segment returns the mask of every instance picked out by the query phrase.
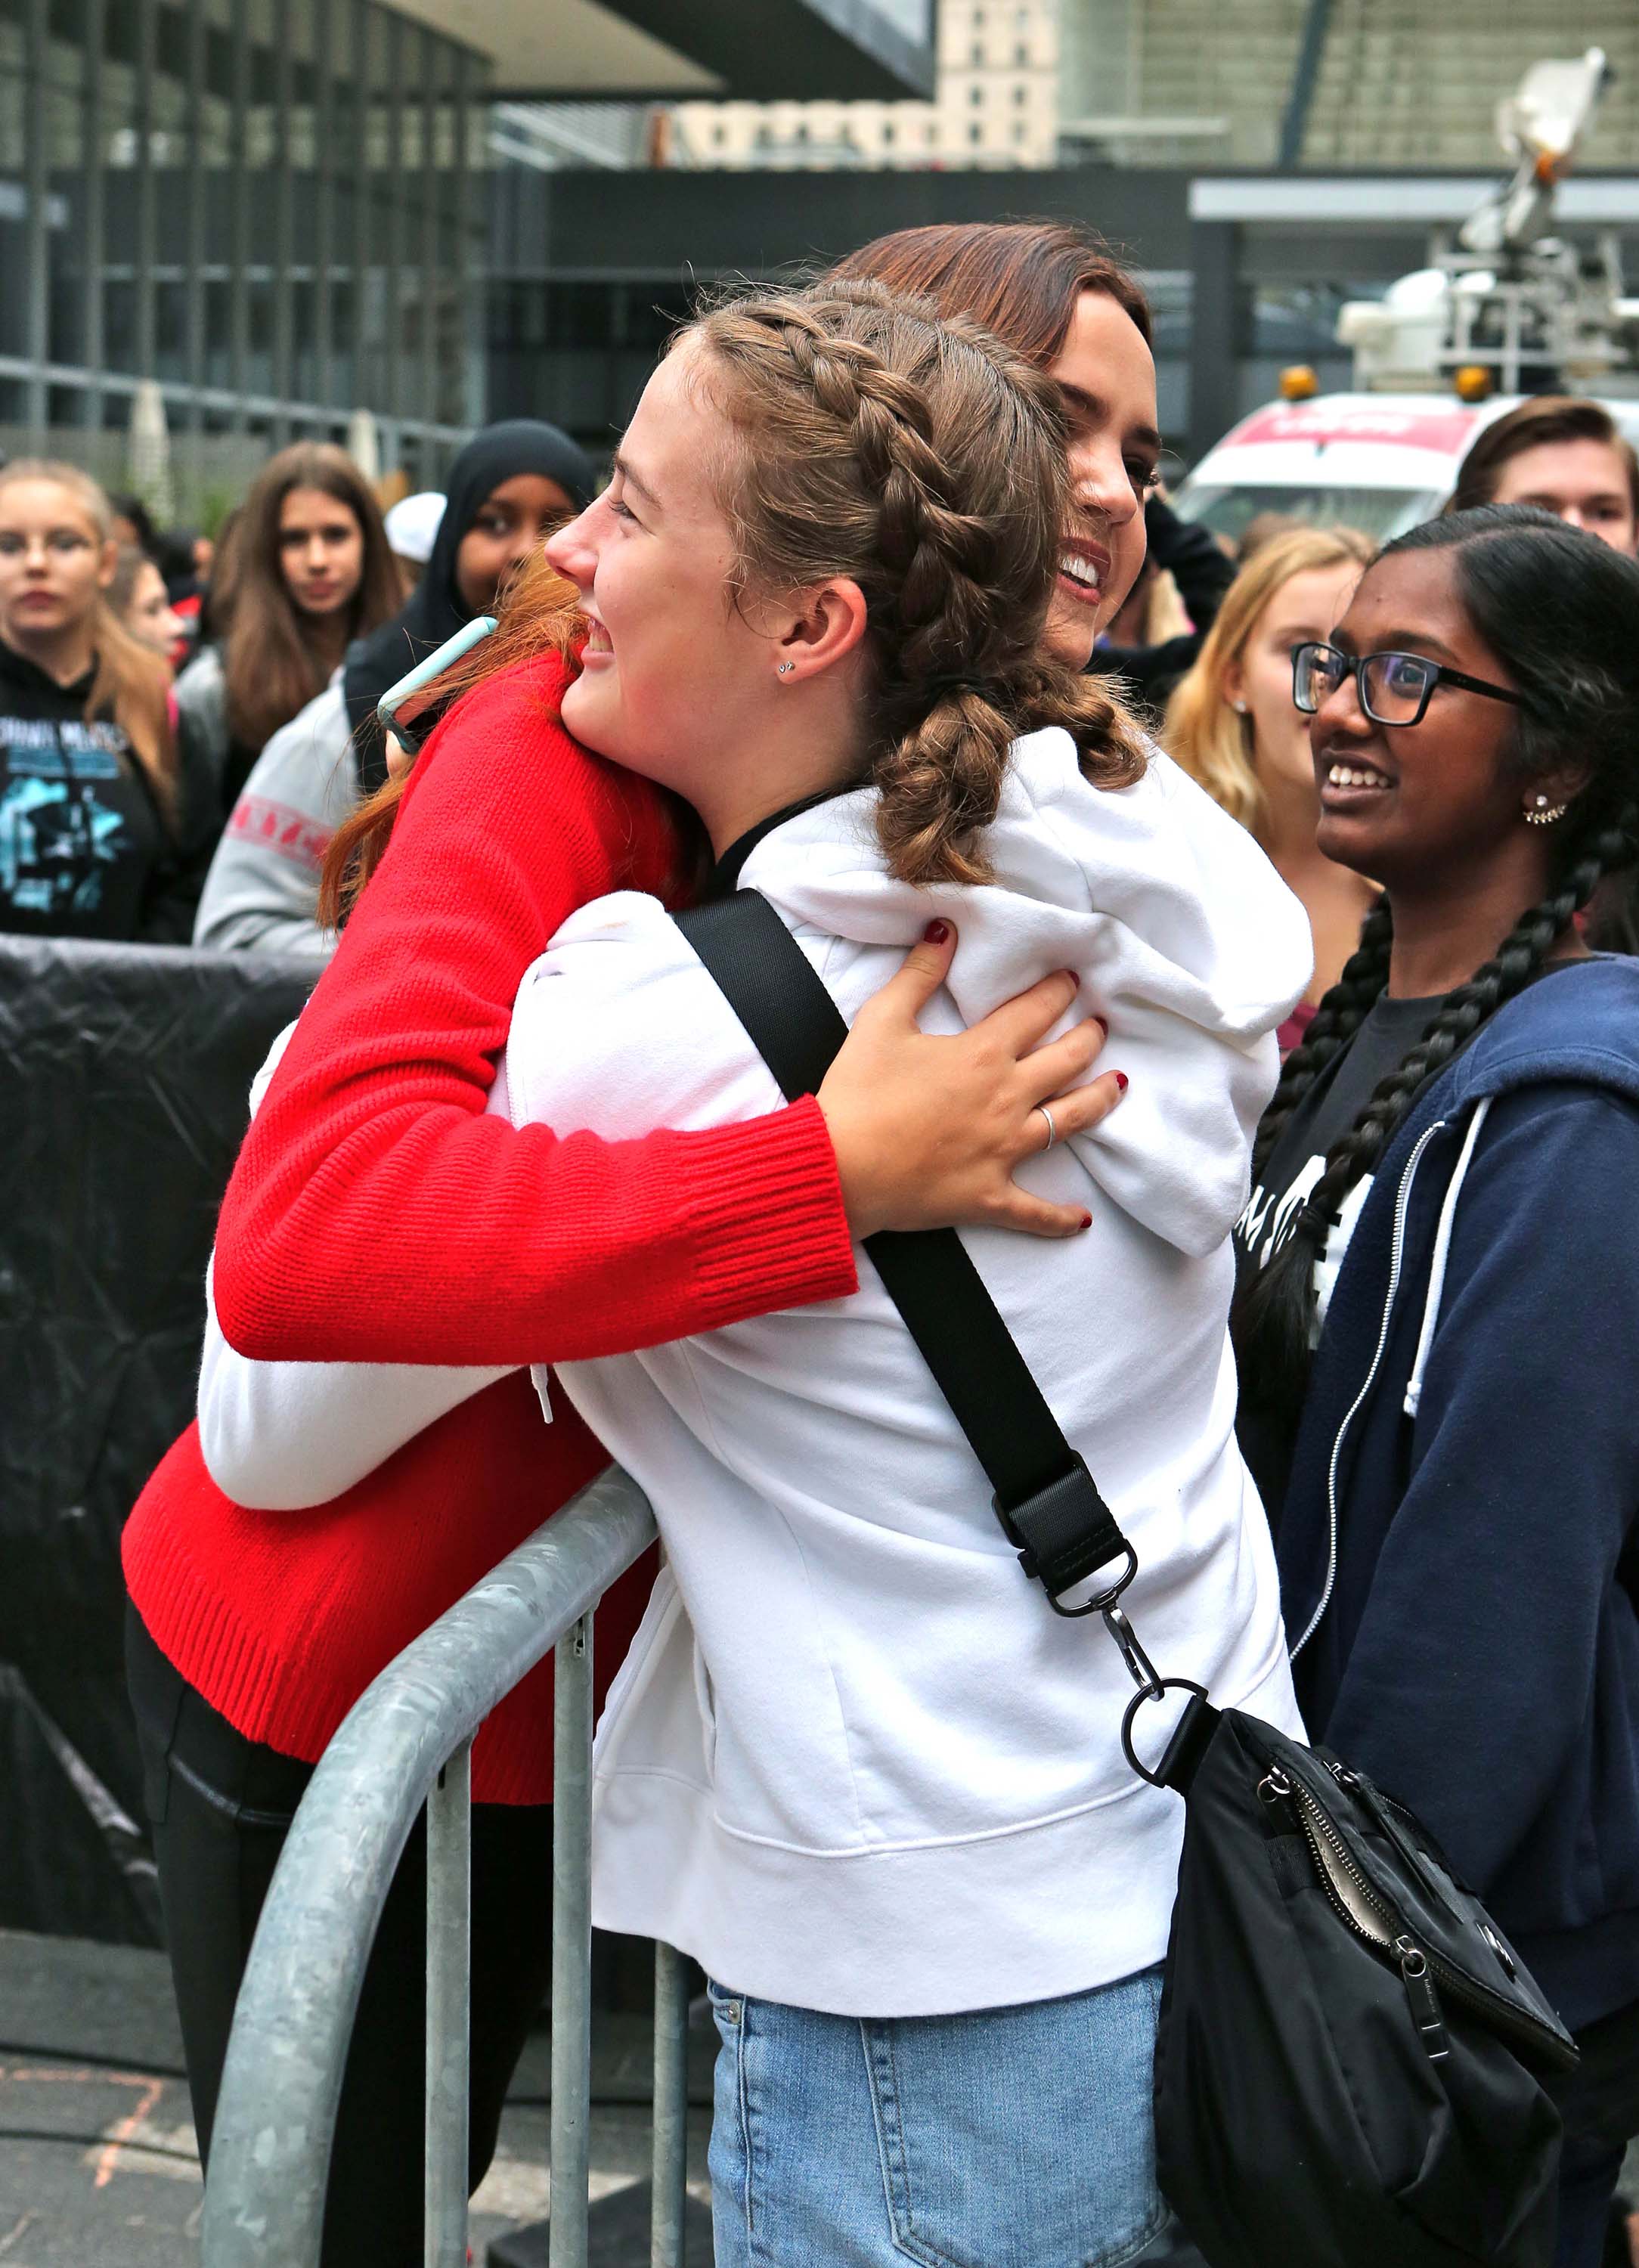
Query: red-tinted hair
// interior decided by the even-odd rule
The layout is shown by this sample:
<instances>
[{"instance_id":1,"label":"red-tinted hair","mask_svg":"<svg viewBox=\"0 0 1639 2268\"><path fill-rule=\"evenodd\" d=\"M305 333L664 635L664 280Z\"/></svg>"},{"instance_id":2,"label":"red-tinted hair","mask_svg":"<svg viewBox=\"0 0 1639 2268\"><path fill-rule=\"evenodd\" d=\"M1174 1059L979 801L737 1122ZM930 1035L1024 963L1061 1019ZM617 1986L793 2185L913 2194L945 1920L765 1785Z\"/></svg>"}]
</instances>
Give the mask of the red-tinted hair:
<instances>
[{"instance_id":1,"label":"red-tinted hair","mask_svg":"<svg viewBox=\"0 0 1639 2268\"><path fill-rule=\"evenodd\" d=\"M969 315L1039 368L1047 368L1062 351L1080 296L1091 291L1113 298L1127 313L1148 345L1153 343L1150 313L1143 290L1095 231L1059 219L996 223L939 224L902 230L878 238L841 261L831 273L839 277L875 279L893 291L930 298L941 316Z\"/></svg>"}]
</instances>

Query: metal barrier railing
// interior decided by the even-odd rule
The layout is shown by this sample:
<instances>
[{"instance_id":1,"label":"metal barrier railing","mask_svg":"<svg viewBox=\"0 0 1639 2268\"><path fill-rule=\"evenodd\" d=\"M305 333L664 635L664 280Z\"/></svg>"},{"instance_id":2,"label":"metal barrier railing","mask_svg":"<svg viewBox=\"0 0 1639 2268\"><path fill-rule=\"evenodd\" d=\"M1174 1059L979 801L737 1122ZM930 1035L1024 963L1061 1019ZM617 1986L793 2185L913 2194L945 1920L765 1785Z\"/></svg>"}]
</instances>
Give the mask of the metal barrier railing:
<instances>
[{"instance_id":1,"label":"metal barrier railing","mask_svg":"<svg viewBox=\"0 0 1639 2268\"><path fill-rule=\"evenodd\" d=\"M343 2071L367 1960L393 1873L422 1806L427 1806L427 2026L424 2259L427 2268L464 2268L467 2260L471 1741L486 1715L555 1645L549 2261L552 2268L585 2268L588 2243L591 2050L589 1862L592 1713L592 1609L656 1535L647 1498L617 1469L590 1484L395 1659L354 1706L319 1763L287 1839L257 1928L238 2002L216 2116L202 2226L203 2268L318 2268L331 2146ZM684 2223L687 2122L687 1999L681 1956L657 1946L652 2268L681 2268Z\"/></svg>"}]
</instances>

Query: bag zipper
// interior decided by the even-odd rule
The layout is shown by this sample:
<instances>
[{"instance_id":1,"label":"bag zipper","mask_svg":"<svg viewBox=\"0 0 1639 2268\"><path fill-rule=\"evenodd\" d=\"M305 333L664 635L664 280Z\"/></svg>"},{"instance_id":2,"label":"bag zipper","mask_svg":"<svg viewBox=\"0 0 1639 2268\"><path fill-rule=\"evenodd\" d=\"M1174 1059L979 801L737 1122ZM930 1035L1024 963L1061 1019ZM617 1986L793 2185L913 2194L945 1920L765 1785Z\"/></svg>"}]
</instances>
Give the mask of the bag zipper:
<instances>
[{"instance_id":1,"label":"bag zipper","mask_svg":"<svg viewBox=\"0 0 1639 2268\"><path fill-rule=\"evenodd\" d=\"M1359 1867L1318 1798L1276 1765L1272 1765L1257 1791L1266 1804L1283 1799L1291 1800L1331 1904L1355 1935L1400 1966L1413 2018L1431 2062L1442 2059L1450 2052L1436 1984L1499 2029L1512 2032L1540 2050L1545 2043L1544 2029L1532 2018L1399 1930L1397 1918ZM1339 1771L1341 1783L1348 1786L1349 1777Z\"/></svg>"},{"instance_id":2,"label":"bag zipper","mask_svg":"<svg viewBox=\"0 0 1639 2268\"><path fill-rule=\"evenodd\" d=\"M1372 1389L1385 1354L1403 1261L1406 1228L1413 1182L1423 1152L1446 1123L1440 1119L1423 1130L1411 1153L1397 1195L1392 1241L1390 1274L1377 1347L1364 1381L1343 1418L1333 1447L1327 1476L1328 1551L1327 1572L1321 1595L1306 1627L1289 1649L1289 1660L1295 1660L1314 1634L1330 1602L1335 1582L1338 1556L1339 1515L1337 1484L1341 1453L1348 1432Z\"/></svg>"}]
</instances>

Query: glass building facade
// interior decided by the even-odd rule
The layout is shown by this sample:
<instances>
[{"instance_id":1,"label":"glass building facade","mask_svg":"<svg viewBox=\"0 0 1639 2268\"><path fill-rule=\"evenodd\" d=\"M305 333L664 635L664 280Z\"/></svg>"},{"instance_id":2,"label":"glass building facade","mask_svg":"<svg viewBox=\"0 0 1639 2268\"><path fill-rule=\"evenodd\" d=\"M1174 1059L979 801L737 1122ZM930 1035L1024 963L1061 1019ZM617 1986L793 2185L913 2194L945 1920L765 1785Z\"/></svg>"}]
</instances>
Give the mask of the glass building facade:
<instances>
[{"instance_id":1,"label":"glass building facade","mask_svg":"<svg viewBox=\"0 0 1639 2268\"><path fill-rule=\"evenodd\" d=\"M272 446L299 437L342 438L358 406L378 417L385 465L402 465L414 482L436 480L463 433L484 416L482 269L488 63L475 52L372 0L0 0L0 445L74 454L106 476L120 463L137 382L158 382L183 484L197 485L214 461L230 482Z\"/></svg>"}]
</instances>

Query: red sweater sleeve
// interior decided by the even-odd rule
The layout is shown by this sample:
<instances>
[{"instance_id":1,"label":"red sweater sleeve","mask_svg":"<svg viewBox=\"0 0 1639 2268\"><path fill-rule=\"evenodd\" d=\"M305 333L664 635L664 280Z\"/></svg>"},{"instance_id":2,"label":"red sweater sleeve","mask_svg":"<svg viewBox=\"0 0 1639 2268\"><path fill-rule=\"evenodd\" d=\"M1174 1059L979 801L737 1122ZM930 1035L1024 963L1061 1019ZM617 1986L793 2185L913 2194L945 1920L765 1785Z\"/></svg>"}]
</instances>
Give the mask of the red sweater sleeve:
<instances>
[{"instance_id":1,"label":"red sweater sleeve","mask_svg":"<svg viewBox=\"0 0 1639 2268\"><path fill-rule=\"evenodd\" d=\"M746 1124L617 1143L533 1125L519 1130L483 1108L521 976L571 911L615 887L661 889L675 844L658 795L578 748L556 717L565 672L556 659L507 669L466 697L430 743L400 810L392 841L301 1020L239 1154L219 1219L214 1281L219 1321L234 1347L256 1359L518 1364L625 1352L776 1309L849 1294L857 1277L823 1115L811 1100Z\"/></svg>"}]
</instances>

